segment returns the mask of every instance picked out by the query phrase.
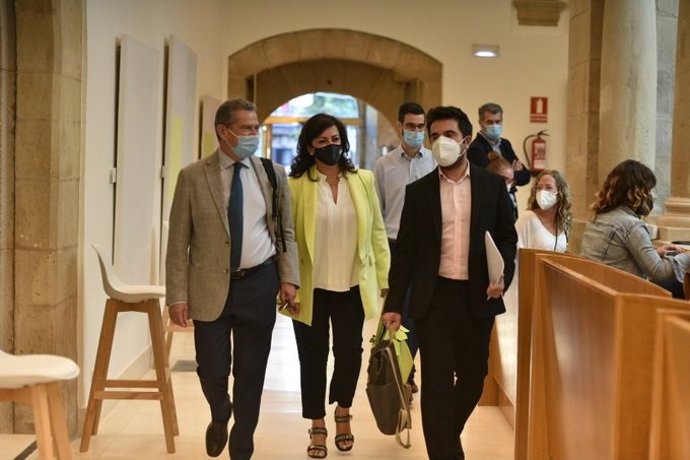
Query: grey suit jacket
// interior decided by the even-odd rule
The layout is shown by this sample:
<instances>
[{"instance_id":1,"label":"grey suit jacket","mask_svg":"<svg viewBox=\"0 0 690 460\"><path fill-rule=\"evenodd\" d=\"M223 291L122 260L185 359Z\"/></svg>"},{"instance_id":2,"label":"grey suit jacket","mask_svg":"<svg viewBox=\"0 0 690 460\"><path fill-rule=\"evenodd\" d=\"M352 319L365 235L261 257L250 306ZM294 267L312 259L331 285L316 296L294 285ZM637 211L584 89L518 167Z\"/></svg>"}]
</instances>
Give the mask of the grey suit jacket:
<instances>
[{"instance_id":1,"label":"grey suit jacket","mask_svg":"<svg viewBox=\"0 0 690 460\"><path fill-rule=\"evenodd\" d=\"M224 154L218 149L214 154L189 165L179 173L169 219L169 231L166 262L166 303L170 305L182 302L189 303L189 314L192 319L211 322L219 317L224 307L230 284L230 238L219 156ZM260 159L252 156L250 161L257 175L266 204L268 230L276 249L279 278L281 283L291 283L299 287L299 274L297 250L294 237L293 220L291 215L289 191L284 167L274 163L277 181L278 201L282 215L282 222L287 250L283 252L283 246L278 229L278 220L273 218L272 187Z\"/></svg>"}]
</instances>

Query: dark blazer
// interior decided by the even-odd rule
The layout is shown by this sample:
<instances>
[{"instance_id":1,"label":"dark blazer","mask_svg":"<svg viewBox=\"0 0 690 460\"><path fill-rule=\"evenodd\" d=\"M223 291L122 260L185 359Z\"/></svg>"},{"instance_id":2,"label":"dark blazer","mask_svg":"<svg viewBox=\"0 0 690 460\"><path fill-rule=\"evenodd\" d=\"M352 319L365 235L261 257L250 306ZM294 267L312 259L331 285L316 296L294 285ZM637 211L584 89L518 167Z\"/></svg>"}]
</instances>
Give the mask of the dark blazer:
<instances>
[{"instance_id":1,"label":"dark blazer","mask_svg":"<svg viewBox=\"0 0 690 460\"><path fill-rule=\"evenodd\" d=\"M489 164L488 155L493 149L487 139L482 135L478 133L468 149L467 155L470 162L474 164L485 168ZM510 142L506 138L501 138L500 150L503 157L511 164L518 158ZM531 172L527 169L525 164L525 168L514 173L515 184L521 186L529 183L531 176Z\"/></svg>"},{"instance_id":2,"label":"dark blazer","mask_svg":"<svg viewBox=\"0 0 690 460\"><path fill-rule=\"evenodd\" d=\"M399 233L389 275L389 290L383 311L401 312L407 288L411 285L410 316L414 319L423 318L428 310L437 281L440 261L442 224L439 173L437 168L429 174L407 186ZM502 298L487 300L486 290L489 284L485 244L485 231L489 231L503 257L505 265L505 285L507 289L514 275L517 237L513 222L512 207L503 179L480 168L470 164L470 180L472 192L470 224L469 277L470 301L474 315L479 318L495 316L506 311Z\"/></svg>"}]
</instances>

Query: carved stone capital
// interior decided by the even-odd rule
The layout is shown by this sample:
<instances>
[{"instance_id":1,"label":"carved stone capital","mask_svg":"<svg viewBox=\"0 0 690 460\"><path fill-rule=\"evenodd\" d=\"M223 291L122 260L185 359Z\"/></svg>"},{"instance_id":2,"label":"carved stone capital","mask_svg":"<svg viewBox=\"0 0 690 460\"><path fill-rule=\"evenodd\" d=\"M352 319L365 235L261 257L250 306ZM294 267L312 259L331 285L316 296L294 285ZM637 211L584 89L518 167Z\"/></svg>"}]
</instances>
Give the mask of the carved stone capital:
<instances>
[{"instance_id":1,"label":"carved stone capital","mask_svg":"<svg viewBox=\"0 0 690 460\"><path fill-rule=\"evenodd\" d=\"M549 26L554 27L558 25L560 13L566 6L566 2L557 0L516 0L512 2L517 11L517 17L520 25L539 26Z\"/></svg>"}]
</instances>

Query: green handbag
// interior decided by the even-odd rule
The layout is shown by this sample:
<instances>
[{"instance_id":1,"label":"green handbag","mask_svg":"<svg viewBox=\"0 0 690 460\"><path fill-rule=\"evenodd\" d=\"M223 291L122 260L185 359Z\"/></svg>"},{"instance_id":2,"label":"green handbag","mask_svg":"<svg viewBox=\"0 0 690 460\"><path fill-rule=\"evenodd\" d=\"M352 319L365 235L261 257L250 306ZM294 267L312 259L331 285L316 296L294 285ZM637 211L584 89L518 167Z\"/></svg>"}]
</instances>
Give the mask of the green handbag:
<instances>
[{"instance_id":1,"label":"green handbag","mask_svg":"<svg viewBox=\"0 0 690 460\"><path fill-rule=\"evenodd\" d=\"M378 427L382 433L396 436L396 440L402 447L410 448L410 436L411 420L409 402L411 390L405 383L412 367L412 357L406 342L406 331L401 329L395 333L387 333L381 322L376 333L371 340L373 344L367 370L368 377L366 391L369 402ZM401 436L402 430L407 430L407 440L403 441Z\"/></svg>"}]
</instances>

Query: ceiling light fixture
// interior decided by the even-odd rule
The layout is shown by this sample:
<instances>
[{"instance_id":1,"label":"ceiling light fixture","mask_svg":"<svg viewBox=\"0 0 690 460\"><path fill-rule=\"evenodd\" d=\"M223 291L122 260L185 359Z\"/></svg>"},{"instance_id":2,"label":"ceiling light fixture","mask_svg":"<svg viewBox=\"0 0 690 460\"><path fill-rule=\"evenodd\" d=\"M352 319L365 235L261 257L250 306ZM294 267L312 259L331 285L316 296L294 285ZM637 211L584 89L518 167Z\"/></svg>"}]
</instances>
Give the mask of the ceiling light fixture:
<instances>
[{"instance_id":1,"label":"ceiling light fixture","mask_svg":"<svg viewBox=\"0 0 690 460\"><path fill-rule=\"evenodd\" d=\"M478 45L476 44L472 46L472 52L473 56L483 58L495 58L499 56L499 45Z\"/></svg>"}]
</instances>

